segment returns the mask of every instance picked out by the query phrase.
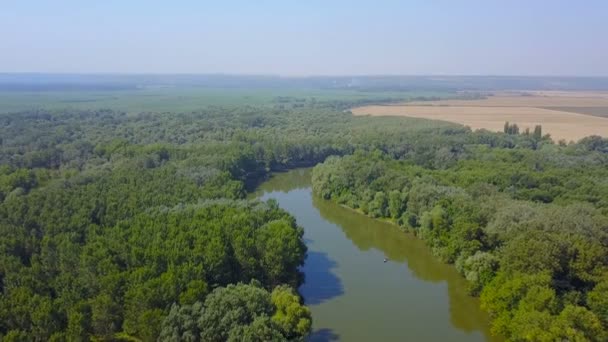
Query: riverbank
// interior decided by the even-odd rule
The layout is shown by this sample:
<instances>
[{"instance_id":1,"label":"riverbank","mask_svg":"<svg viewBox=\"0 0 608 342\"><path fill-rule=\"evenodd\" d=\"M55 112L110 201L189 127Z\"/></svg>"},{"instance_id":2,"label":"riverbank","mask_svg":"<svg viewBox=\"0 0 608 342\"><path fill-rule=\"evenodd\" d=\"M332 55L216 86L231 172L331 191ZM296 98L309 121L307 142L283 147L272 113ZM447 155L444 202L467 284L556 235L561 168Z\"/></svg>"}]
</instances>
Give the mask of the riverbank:
<instances>
[{"instance_id":1,"label":"riverbank","mask_svg":"<svg viewBox=\"0 0 608 342\"><path fill-rule=\"evenodd\" d=\"M393 223L369 218L352 209L312 196L310 169L298 169L287 172L275 174L256 191L255 195L262 200L275 199L281 207L291 213L305 232L304 236L308 249L308 257L302 270L305 275L305 282L299 289L313 315L313 333L309 340L316 341L340 340L355 341L381 340L386 341L423 340L476 341L500 341L489 333L489 317L479 307L479 300L468 295L466 282L453 267L437 260L422 240L404 232ZM433 329L429 329L429 322L433 322Z\"/></svg>"}]
</instances>

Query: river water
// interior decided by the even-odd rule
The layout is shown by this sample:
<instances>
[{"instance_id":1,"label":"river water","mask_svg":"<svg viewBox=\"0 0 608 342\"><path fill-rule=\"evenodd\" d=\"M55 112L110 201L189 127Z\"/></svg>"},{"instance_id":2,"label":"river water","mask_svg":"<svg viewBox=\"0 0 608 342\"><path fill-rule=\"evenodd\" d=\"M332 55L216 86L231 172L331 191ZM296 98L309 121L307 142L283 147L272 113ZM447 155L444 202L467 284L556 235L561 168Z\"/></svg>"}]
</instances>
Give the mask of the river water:
<instances>
[{"instance_id":1,"label":"river water","mask_svg":"<svg viewBox=\"0 0 608 342\"><path fill-rule=\"evenodd\" d=\"M255 195L263 200L276 199L281 207L296 217L298 224L304 228L308 254L303 270L306 282L299 289L313 315L313 333L309 340L318 341L499 341L489 334L489 317L480 309L478 300L467 294L465 281L452 266L439 262L422 241L390 224L374 220L351 210L313 196L310 183L310 169L300 169L277 174L259 187Z\"/></svg>"}]
</instances>

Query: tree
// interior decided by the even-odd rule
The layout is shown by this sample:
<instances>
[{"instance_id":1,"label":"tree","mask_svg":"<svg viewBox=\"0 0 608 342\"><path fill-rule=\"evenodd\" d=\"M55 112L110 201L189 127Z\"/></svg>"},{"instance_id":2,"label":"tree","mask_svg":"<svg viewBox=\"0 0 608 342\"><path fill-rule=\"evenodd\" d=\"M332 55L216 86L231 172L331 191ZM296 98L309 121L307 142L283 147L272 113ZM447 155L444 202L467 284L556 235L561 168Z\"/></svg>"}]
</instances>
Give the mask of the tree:
<instances>
[{"instance_id":1,"label":"tree","mask_svg":"<svg viewBox=\"0 0 608 342\"><path fill-rule=\"evenodd\" d=\"M394 219L398 219L402 214L406 207L406 196L401 193L401 192L397 190L393 190L389 192L389 199L388 204L390 216Z\"/></svg>"},{"instance_id":2,"label":"tree","mask_svg":"<svg viewBox=\"0 0 608 342\"><path fill-rule=\"evenodd\" d=\"M198 320L203 316L204 310L203 302L197 302L191 305L186 304L181 306L174 304L172 305L168 315L163 320L159 336L159 340L170 342L194 342L199 341L201 332L198 326Z\"/></svg>"},{"instance_id":3,"label":"tree","mask_svg":"<svg viewBox=\"0 0 608 342\"><path fill-rule=\"evenodd\" d=\"M551 313L556 310L557 306L555 291L550 288L551 278L548 273L544 273L532 275L522 274L507 274L501 271L481 292L481 305L483 309L487 310L494 319L492 323L493 331L507 337L512 336L516 337L525 335L528 324L522 324L531 320L522 316L530 313L539 312L535 319L546 320L550 319Z\"/></svg>"},{"instance_id":4,"label":"tree","mask_svg":"<svg viewBox=\"0 0 608 342\"><path fill-rule=\"evenodd\" d=\"M310 332L312 320L310 311L308 308L301 304L299 296L296 295L291 288L284 286L279 286L272 291L271 300L276 309L275 313L272 317L272 321L278 325L282 331L283 335L291 339L300 336L305 336Z\"/></svg>"},{"instance_id":5,"label":"tree","mask_svg":"<svg viewBox=\"0 0 608 342\"><path fill-rule=\"evenodd\" d=\"M91 301L92 315L91 325L94 334L106 339L109 339L114 334L120 330L121 318L121 308L108 294L100 294Z\"/></svg>"},{"instance_id":6,"label":"tree","mask_svg":"<svg viewBox=\"0 0 608 342\"><path fill-rule=\"evenodd\" d=\"M197 302L191 305L173 305L169 313L163 320L159 339L165 341L192 341L276 341L299 340L310 332L311 322L310 310L300 303L300 299L291 287L284 285L277 287L270 293L259 286L259 282L254 281L249 284L233 284L215 289L207 298L204 303Z\"/></svg>"},{"instance_id":7,"label":"tree","mask_svg":"<svg viewBox=\"0 0 608 342\"><path fill-rule=\"evenodd\" d=\"M257 316L251 324L238 326L231 331L227 341L234 342L247 341L256 342L277 341L275 342L288 341L288 339L284 336L281 333L277 328L274 322L268 316Z\"/></svg>"},{"instance_id":8,"label":"tree","mask_svg":"<svg viewBox=\"0 0 608 342\"><path fill-rule=\"evenodd\" d=\"M375 217L384 217L388 216L388 199L385 192L380 191L375 194L373 199L369 205L369 212L370 216Z\"/></svg>"},{"instance_id":9,"label":"tree","mask_svg":"<svg viewBox=\"0 0 608 342\"><path fill-rule=\"evenodd\" d=\"M511 134L515 135L519 134L519 128L517 124L513 124L511 128Z\"/></svg>"},{"instance_id":10,"label":"tree","mask_svg":"<svg viewBox=\"0 0 608 342\"><path fill-rule=\"evenodd\" d=\"M565 250L566 241L557 238L552 235L533 230L529 230L518 235L508 242L504 247L501 254L501 264L506 272L521 272L531 274L546 271L556 274L564 271L562 260L566 257Z\"/></svg>"},{"instance_id":11,"label":"tree","mask_svg":"<svg viewBox=\"0 0 608 342\"><path fill-rule=\"evenodd\" d=\"M605 341L607 337L606 331L603 329L600 320L592 312L581 306L567 305L560 313L557 318L557 327L552 329L556 336L555 340L584 341Z\"/></svg>"},{"instance_id":12,"label":"tree","mask_svg":"<svg viewBox=\"0 0 608 342\"><path fill-rule=\"evenodd\" d=\"M589 307L598 318L602 320L604 326L608 326L608 276L604 276L604 279L597 283L593 289L587 293L587 303Z\"/></svg>"},{"instance_id":13,"label":"tree","mask_svg":"<svg viewBox=\"0 0 608 342\"><path fill-rule=\"evenodd\" d=\"M303 264L303 256L306 251L306 246L302 241L303 231L299 228L294 228L295 224L282 220L276 220L268 223L259 230L256 244L262 266L265 271L267 282L271 286L275 286L282 283L287 283L294 286L299 285L300 279L298 271L298 267Z\"/></svg>"},{"instance_id":14,"label":"tree","mask_svg":"<svg viewBox=\"0 0 608 342\"><path fill-rule=\"evenodd\" d=\"M90 326L91 322L91 313L90 306L85 303L80 303L68 311L68 325L66 333L66 337L70 340L75 341L86 341L91 330Z\"/></svg>"},{"instance_id":15,"label":"tree","mask_svg":"<svg viewBox=\"0 0 608 342\"><path fill-rule=\"evenodd\" d=\"M471 290L473 293L477 293L487 284L493 279L498 268L498 259L493 254L486 252L479 251L466 259L464 263L463 270L465 277L471 284Z\"/></svg>"},{"instance_id":16,"label":"tree","mask_svg":"<svg viewBox=\"0 0 608 342\"><path fill-rule=\"evenodd\" d=\"M542 126L540 125L535 125L533 136L534 139L537 140L537 141L542 139Z\"/></svg>"},{"instance_id":17,"label":"tree","mask_svg":"<svg viewBox=\"0 0 608 342\"><path fill-rule=\"evenodd\" d=\"M188 284L185 290L180 294L179 299L180 304L193 304L198 301L204 300L205 297L208 293L208 286L206 282L202 280L191 280Z\"/></svg>"},{"instance_id":18,"label":"tree","mask_svg":"<svg viewBox=\"0 0 608 342\"><path fill-rule=\"evenodd\" d=\"M273 308L270 299L270 294L262 288L255 285L237 284L214 290L207 298L204 305L205 309L198 322L198 326L201 332L201 338L206 341L226 341L230 335L232 330L242 326L251 325L257 316L271 316L273 312Z\"/></svg>"},{"instance_id":19,"label":"tree","mask_svg":"<svg viewBox=\"0 0 608 342\"><path fill-rule=\"evenodd\" d=\"M28 335L25 331L17 330L11 330L4 336L3 337L3 341L10 342L26 342L30 341L30 339Z\"/></svg>"}]
</instances>

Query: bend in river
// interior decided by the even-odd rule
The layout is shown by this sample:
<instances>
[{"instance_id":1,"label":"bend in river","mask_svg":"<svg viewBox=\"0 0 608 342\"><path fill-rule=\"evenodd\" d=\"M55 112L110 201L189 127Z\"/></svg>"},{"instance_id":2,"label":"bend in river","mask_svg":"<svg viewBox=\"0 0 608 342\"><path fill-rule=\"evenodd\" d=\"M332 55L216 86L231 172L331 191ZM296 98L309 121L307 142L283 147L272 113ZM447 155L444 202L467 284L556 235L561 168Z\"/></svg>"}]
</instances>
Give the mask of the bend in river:
<instances>
[{"instance_id":1,"label":"bend in river","mask_svg":"<svg viewBox=\"0 0 608 342\"><path fill-rule=\"evenodd\" d=\"M391 224L372 219L351 210L313 196L310 183L310 169L300 169L278 174L260 186L255 195L264 200L275 198L281 207L296 217L298 224L304 228L308 254L303 270L306 282L299 289L313 315L313 333L309 341L331 341L335 340L354 341L496 341L501 339L491 336L489 330L489 318L479 307L479 301L467 294L466 282L453 267L442 263L435 258L425 244L411 235L404 233Z\"/></svg>"}]
</instances>

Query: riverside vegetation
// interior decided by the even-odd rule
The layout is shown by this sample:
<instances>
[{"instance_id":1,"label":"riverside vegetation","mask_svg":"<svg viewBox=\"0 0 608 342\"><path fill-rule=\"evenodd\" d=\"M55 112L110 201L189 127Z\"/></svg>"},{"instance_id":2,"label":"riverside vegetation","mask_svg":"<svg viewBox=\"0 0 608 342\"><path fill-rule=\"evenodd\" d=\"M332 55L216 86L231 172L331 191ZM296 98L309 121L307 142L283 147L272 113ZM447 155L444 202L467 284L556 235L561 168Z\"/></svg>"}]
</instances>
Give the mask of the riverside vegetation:
<instances>
[{"instance_id":1,"label":"riverside vegetation","mask_svg":"<svg viewBox=\"0 0 608 342\"><path fill-rule=\"evenodd\" d=\"M409 155L395 156L380 150L330 158L312 170L313 191L321 197L332 200L375 218L388 219L427 242L437 257L446 262L455 264L457 270L469 281L471 293L481 296L481 306L493 316L492 331L514 341L604 341L608 336L608 182L608 140L597 137L585 138L577 144L558 146L541 137L541 127L537 127L534 134L527 134L511 148L481 144L443 146L422 160ZM509 134L521 137L514 129L504 128Z\"/></svg>"},{"instance_id":2,"label":"riverside vegetation","mask_svg":"<svg viewBox=\"0 0 608 342\"><path fill-rule=\"evenodd\" d=\"M560 146L533 135L474 132L460 125L416 119L354 117L344 110L359 103L345 100L320 102L289 98L262 106L212 106L186 113L125 113L114 110L33 110L0 115L0 336L4 341L63 340L206 340L300 340L309 333L312 317L295 290L303 280L299 271L307 253L300 226L274 202L246 200L247 189L273 171L323 163L314 170L313 187L317 193L376 217L390 217L428 242L443 260L456 263L495 318L495 331L514 339L549 339L554 336L601 340L605 336L608 306L606 267L608 187L606 173L608 142L593 137L572 145Z\"/></svg>"}]
</instances>

